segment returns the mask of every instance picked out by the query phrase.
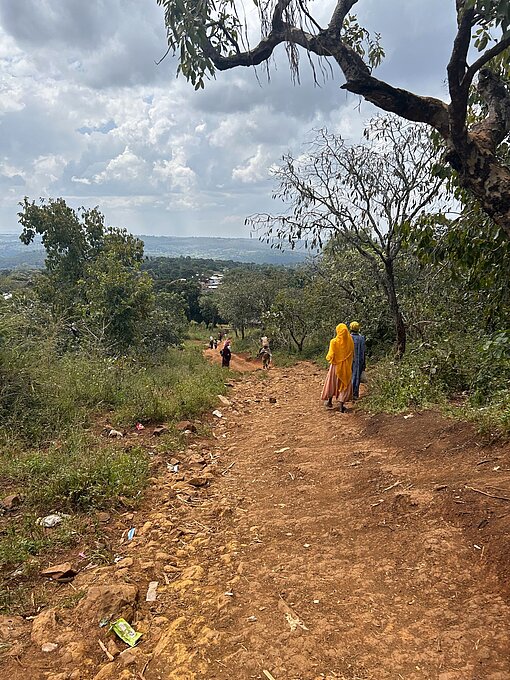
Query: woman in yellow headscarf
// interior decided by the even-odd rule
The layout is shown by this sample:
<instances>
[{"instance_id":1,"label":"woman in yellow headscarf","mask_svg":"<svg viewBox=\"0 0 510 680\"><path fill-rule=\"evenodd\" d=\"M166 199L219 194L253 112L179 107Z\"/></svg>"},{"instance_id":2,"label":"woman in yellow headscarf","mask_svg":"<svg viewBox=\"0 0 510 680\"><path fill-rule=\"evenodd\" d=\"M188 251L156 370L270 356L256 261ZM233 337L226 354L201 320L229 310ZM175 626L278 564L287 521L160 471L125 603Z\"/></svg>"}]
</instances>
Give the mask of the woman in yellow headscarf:
<instances>
[{"instance_id":1,"label":"woman in yellow headscarf","mask_svg":"<svg viewBox=\"0 0 510 680\"><path fill-rule=\"evenodd\" d=\"M352 338L346 325L342 323L336 327L336 337L331 340L328 353L326 358L330 366L322 393L321 399L327 402L326 405L331 408L333 397L338 399L340 411L345 412L344 403L352 400L352 366L354 351L354 343Z\"/></svg>"}]
</instances>

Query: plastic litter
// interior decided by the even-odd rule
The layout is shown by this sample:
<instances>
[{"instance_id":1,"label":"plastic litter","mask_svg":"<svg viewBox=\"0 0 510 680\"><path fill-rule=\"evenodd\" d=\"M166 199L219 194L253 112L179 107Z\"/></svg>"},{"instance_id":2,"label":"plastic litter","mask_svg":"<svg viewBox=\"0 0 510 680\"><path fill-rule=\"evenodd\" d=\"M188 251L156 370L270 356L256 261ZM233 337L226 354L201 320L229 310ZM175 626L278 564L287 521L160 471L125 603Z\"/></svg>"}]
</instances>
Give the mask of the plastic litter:
<instances>
[{"instance_id":1,"label":"plastic litter","mask_svg":"<svg viewBox=\"0 0 510 680\"><path fill-rule=\"evenodd\" d=\"M156 601L157 595L157 590L159 583L158 581L151 581L148 586L148 589L146 595L146 601L148 602L152 602Z\"/></svg>"},{"instance_id":2,"label":"plastic litter","mask_svg":"<svg viewBox=\"0 0 510 680\"><path fill-rule=\"evenodd\" d=\"M112 624L110 628L119 638L131 647L135 646L142 635L142 633L135 631L125 619L120 618Z\"/></svg>"},{"instance_id":3,"label":"plastic litter","mask_svg":"<svg viewBox=\"0 0 510 680\"><path fill-rule=\"evenodd\" d=\"M222 418L223 416L222 412L217 409L213 411L212 414L218 418Z\"/></svg>"},{"instance_id":4,"label":"plastic litter","mask_svg":"<svg viewBox=\"0 0 510 680\"><path fill-rule=\"evenodd\" d=\"M135 528L130 528L127 534L127 538L128 540L132 540L135 534L136 530Z\"/></svg>"},{"instance_id":5,"label":"plastic litter","mask_svg":"<svg viewBox=\"0 0 510 680\"><path fill-rule=\"evenodd\" d=\"M142 423L138 422L137 422L135 426L136 430L139 431L144 430L145 428Z\"/></svg>"},{"instance_id":6,"label":"plastic litter","mask_svg":"<svg viewBox=\"0 0 510 680\"><path fill-rule=\"evenodd\" d=\"M36 524L45 528L53 528L59 524L65 519L70 518L70 515L61 513L56 513L43 517L41 517L36 520Z\"/></svg>"}]
</instances>

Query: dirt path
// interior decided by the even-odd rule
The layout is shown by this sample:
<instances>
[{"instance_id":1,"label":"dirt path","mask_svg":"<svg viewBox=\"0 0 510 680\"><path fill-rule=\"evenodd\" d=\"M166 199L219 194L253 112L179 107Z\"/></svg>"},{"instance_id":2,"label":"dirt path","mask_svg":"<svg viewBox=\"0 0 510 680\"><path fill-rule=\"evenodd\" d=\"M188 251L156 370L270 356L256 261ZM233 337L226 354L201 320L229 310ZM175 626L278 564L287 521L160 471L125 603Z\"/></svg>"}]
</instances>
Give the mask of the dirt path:
<instances>
[{"instance_id":1,"label":"dirt path","mask_svg":"<svg viewBox=\"0 0 510 680\"><path fill-rule=\"evenodd\" d=\"M147 680L271 680L401 680L508 680L510 676L510 591L508 587L509 503L466 489L466 485L504 496L510 485L508 448L484 449L467 426L453 424L432 414L380 418L326 411L317 399L324 374L309 363L292 368L245 373L229 392L230 405L219 405L224 417L213 419L210 439L189 435L189 446L181 453L179 473L167 471L172 453L156 462L151 494L145 511L121 516L119 528L136 527L136 537L117 546L118 563L83 570L61 596L84 595L77 606L44 611L32 624L12 619L3 666L10 680L142 679ZM133 625L144 634L138 647L109 663L97 643L99 637L117 655L99 619L122 610L133 615ZM149 581L159 581L157 601L144 602ZM59 645L52 653L40 652L44 641ZM30 624L32 641L26 640Z\"/></svg>"}]
</instances>

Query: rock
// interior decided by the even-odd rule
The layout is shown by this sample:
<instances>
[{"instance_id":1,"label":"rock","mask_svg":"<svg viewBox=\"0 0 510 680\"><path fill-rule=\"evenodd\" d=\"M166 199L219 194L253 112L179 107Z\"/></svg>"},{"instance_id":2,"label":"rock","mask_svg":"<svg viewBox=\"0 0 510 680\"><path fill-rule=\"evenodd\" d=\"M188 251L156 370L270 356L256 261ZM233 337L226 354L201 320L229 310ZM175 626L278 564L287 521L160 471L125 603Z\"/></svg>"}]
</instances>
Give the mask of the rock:
<instances>
[{"instance_id":1,"label":"rock","mask_svg":"<svg viewBox=\"0 0 510 680\"><path fill-rule=\"evenodd\" d=\"M112 679L117 680L119 679L118 670L115 664L109 663L102 667L99 671L93 678L93 680L108 680Z\"/></svg>"},{"instance_id":2,"label":"rock","mask_svg":"<svg viewBox=\"0 0 510 680\"><path fill-rule=\"evenodd\" d=\"M155 557L156 561L158 561L167 562L172 560L172 556L169 554L165 552L157 552Z\"/></svg>"},{"instance_id":3,"label":"rock","mask_svg":"<svg viewBox=\"0 0 510 680\"><path fill-rule=\"evenodd\" d=\"M24 619L19 616L4 616L0 615L0 642L7 642L14 640L22 635L27 625Z\"/></svg>"},{"instance_id":4,"label":"rock","mask_svg":"<svg viewBox=\"0 0 510 680\"><path fill-rule=\"evenodd\" d=\"M155 565L154 561L144 561L140 563L140 569L143 571L147 571L153 569L154 569Z\"/></svg>"},{"instance_id":5,"label":"rock","mask_svg":"<svg viewBox=\"0 0 510 680\"><path fill-rule=\"evenodd\" d=\"M53 673L47 676L46 680L69 680L71 676L70 675L69 673L65 672L63 673Z\"/></svg>"},{"instance_id":6,"label":"rock","mask_svg":"<svg viewBox=\"0 0 510 680\"><path fill-rule=\"evenodd\" d=\"M32 621L31 639L36 645L41 646L48 642L53 638L55 638L58 632L58 623L56 615L56 609L52 608L50 609L44 610Z\"/></svg>"},{"instance_id":7,"label":"rock","mask_svg":"<svg viewBox=\"0 0 510 680\"><path fill-rule=\"evenodd\" d=\"M209 473L205 473L205 474L198 476L191 477L188 481L189 484L194 487L203 487L208 485L214 477Z\"/></svg>"},{"instance_id":8,"label":"rock","mask_svg":"<svg viewBox=\"0 0 510 680\"><path fill-rule=\"evenodd\" d=\"M113 438L123 438L123 433L119 431L114 429L110 429L109 434L108 432L108 437Z\"/></svg>"},{"instance_id":9,"label":"rock","mask_svg":"<svg viewBox=\"0 0 510 680\"><path fill-rule=\"evenodd\" d=\"M168 428L165 426L162 425L160 426L155 427L152 434L155 436L160 436L163 434L168 433Z\"/></svg>"},{"instance_id":10,"label":"rock","mask_svg":"<svg viewBox=\"0 0 510 680\"><path fill-rule=\"evenodd\" d=\"M3 498L0 502L0 506L6 510L11 510L17 507L21 504L22 500L21 496L18 494L12 494Z\"/></svg>"},{"instance_id":11,"label":"rock","mask_svg":"<svg viewBox=\"0 0 510 680\"><path fill-rule=\"evenodd\" d=\"M76 613L77 617L86 620L94 620L98 621L106 617L124 618L128 621L132 620L133 606L138 598L138 588L132 585L126 584L111 584L91 587L85 597L79 603L76 609Z\"/></svg>"},{"instance_id":12,"label":"rock","mask_svg":"<svg viewBox=\"0 0 510 680\"><path fill-rule=\"evenodd\" d=\"M107 645L106 646L108 651L114 658L118 656L121 652L114 640L109 640Z\"/></svg>"},{"instance_id":13,"label":"rock","mask_svg":"<svg viewBox=\"0 0 510 680\"><path fill-rule=\"evenodd\" d=\"M277 403L277 399L274 397L269 397L269 402L273 404Z\"/></svg>"},{"instance_id":14,"label":"rock","mask_svg":"<svg viewBox=\"0 0 510 680\"><path fill-rule=\"evenodd\" d=\"M168 564L163 567L163 571L167 573L176 573L181 571L182 570L173 565Z\"/></svg>"},{"instance_id":15,"label":"rock","mask_svg":"<svg viewBox=\"0 0 510 680\"><path fill-rule=\"evenodd\" d=\"M133 565L134 561L132 557L125 557L117 562L116 566L120 569L127 568L131 567Z\"/></svg>"},{"instance_id":16,"label":"rock","mask_svg":"<svg viewBox=\"0 0 510 680\"><path fill-rule=\"evenodd\" d=\"M195 433L197 430L196 426L190 421L188 420L178 422L175 426L175 429L180 432L190 431L191 432Z\"/></svg>"},{"instance_id":17,"label":"rock","mask_svg":"<svg viewBox=\"0 0 510 680\"><path fill-rule=\"evenodd\" d=\"M136 663L141 657L142 653L139 648L129 648L122 651L118 658L119 662L125 667L132 664Z\"/></svg>"},{"instance_id":18,"label":"rock","mask_svg":"<svg viewBox=\"0 0 510 680\"><path fill-rule=\"evenodd\" d=\"M108 522L111 518L110 514L106 512L98 512L97 514L96 512L96 517L99 522L104 523Z\"/></svg>"},{"instance_id":19,"label":"rock","mask_svg":"<svg viewBox=\"0 0 510 680\"><path fill-rule=\"evenodd\" d=\"M224 417L223 416L222 412L217 409L214 409L212 413L215 417L220 418L220 419Z\"/></svg>"},{"instance_id":20,"label":"rock","mask_svg":"<svg viewBox=\"0 0 510 680\"><path fill-rule=\"evenodd\" d=\"M44 643L41 647L41 651L46 653L50 653L55 651L58 647L58 643L46 642L48 643Z\"/></svg>"},{"instance_id":21,"label":"rock","mask_svg":"<svg viewBox=\"0 0 510 680\"><path fill-rule=\"evenodd\" d=\"M62 664L65 664L66 667L80 663L85 655L85 644L81 641L71 641L66 645L65 649L62 654L61 659Z\"/></svg>"},{"instance_id":22,"label":"rock","mask_svg":"<svg viewBox=\"0 0 510 680\"><path fill-rule=\"evenodd\" d=\"M76 576L78 572L72 566L70 562L66 562L56 565L54 565L45 569L40 572L42 576L47 576L57 581L62 582L69 582Z\"/></svg>"},{"instance_id":23,"label":"rock","mask_svg":"<svg viewBox=\"0 0 510 680\"><path fill-rule=\"evenodd\" d=\"M232 405L231 401L224 396L222 395L218 395L218 398L223 405L226 406L230 406Z\"/></svg>"}]
</instances>

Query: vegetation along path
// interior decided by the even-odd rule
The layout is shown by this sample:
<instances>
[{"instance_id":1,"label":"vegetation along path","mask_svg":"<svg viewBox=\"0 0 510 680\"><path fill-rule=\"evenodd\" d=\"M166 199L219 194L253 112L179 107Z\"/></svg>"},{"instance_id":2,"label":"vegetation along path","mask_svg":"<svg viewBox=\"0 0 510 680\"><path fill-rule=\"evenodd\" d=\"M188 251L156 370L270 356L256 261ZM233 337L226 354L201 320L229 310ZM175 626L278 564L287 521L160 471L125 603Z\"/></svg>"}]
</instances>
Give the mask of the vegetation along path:
<instances>
[{"instance_id":1,"label":"vegetation along path","mask_svg":"<svg viewBox=\"0 0 510 680\"><path fill-rule=\"evenodd\" d=\"M175 473L173 454L159 454L146 508L119 517L116 563L82 569L71 584L55 586L61 598L76 595L77 605L46 608L31 622L14 617L1 619L3 677L59 680L95 678L163 680L214 679L315 680L319 678L389 680L507 680L510 676L510 607L508 579L508 500L510 457L509 447L484 445L469 426L447 421L432 413L377 417L325 410L318 399L324 372L303 362L294 368L247 372L235 380L226 403L219 405L222 417L211 416L212 435L187 434L188 445L178 456L179 470ZM136 648L117 653L125 647L99 621L123 614L143 636ZM156 601L146 602L148 583L158 581ZM132 541L125 534L131 526L137 529ZM109 661L98 641L102 642L114 661Z\"/></svg>"}]
</instances>

